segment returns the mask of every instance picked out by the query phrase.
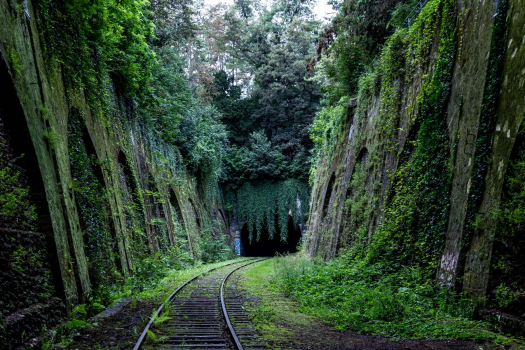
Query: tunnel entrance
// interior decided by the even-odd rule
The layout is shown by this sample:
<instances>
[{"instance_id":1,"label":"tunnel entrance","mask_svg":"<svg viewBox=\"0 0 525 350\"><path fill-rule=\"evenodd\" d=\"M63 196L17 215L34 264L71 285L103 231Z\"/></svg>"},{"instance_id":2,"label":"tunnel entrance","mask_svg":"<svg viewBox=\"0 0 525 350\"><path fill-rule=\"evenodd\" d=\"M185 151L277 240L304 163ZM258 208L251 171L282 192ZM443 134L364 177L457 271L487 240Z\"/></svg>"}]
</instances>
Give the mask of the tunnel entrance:
<instances>
[{"instance_id":1,"label":"tunnel entrance","mask_svg":"<svg viewBox=\"0 0 525 350\"><path fill-rule=\"evenodd\" d=\"M268 230L265 226L261 231L261 236L258 242L256 240L254 231L254 236L250 244L248 225L244 224L241 230L241 256L250 257L272 257L276 255L276 253L282 254L287 253L293 253L297 252L297 247L302 237L301 231L299 227L295 227L291 216L289 216L287 226L288 234L286 242L281 241L280 235L281 231L277 226L273 239L269 239Z\"/></svg>"}]
</instances>

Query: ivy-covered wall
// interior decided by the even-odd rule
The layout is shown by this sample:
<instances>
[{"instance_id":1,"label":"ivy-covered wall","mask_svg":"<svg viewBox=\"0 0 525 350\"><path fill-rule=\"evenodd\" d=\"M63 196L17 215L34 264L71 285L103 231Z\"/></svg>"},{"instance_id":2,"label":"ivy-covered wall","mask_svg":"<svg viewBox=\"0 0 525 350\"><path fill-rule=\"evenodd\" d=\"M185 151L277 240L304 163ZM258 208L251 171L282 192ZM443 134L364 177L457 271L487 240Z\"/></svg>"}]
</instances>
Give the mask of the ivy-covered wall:
<instances>
[{"instance_id":1,"label":"ivy-covered wall","mask_svg":"<svg viewBox=\"0 0 525 350\"><path fill-rule=\"evenodd\" d=\"M53 235L42 181L40 177L35 153L27 142L29 135L22 108L17 98L15 87L10 80L5 62L0 62L0 79L3 83L3 97L0 101L0 290L0 321L2 325L0 336L0 343L9 348L17 344L23 333L34 333L39 331L42 326L57 323L66 310L61 300L60 276L55 273L57 262L53 241Z\"/></svg>"},{"instance_id":2,"label":"ivy-covered wall","mask_svg":"<svg viewBox=\"0 0 525 350\"><path fill-rule=\"evenodd\" d=\"M359 80L359 92L355 98L346 97L339 102L323 109L314 121L313 136L319 151L312 175L313 185L306 248L308 254L330 259L343 249L363 261L382 264L393 270L412 265L418 266L428 278L434 278L440 285L466 291L483 305L488 291L494 239L501 217L500 201L504 180L509 194L516 175L505 181L507 166L525 108L525 95L523 58L524 18L522 0L479 1L430 0L409 27L399 28L386 42L380 55ZM511 199L505 197L507 211ZM512 169L517 169L518 159ZM505 261L515 261L506 256ZM501 260L501 246L498 255Z\"/></svg>"},{"instance_id":3,"label":"ivy-covered wall","mask_svg":"<svg viewBox=\"0 0 525 350\"><path fill-rule=\"evenodd\" d=\"M2 85L13 85L13 94L0 96L2 103L12 102L21 106L17 121L27 128L26 135L19 129L4 130L0 125L0 183L2 208L0 214L2 281L0 303L0 344L6 339L20 340L39 333L43 325L51 326L76 305L135 272L137 262L147 257L163 254L179 255L184 252L195 258L202 258L203 238L216 237L230 230L224 217L218 214L222 207L220 197L206 190L198 180L187 172L177 147L167 147L157 134L145 128L129 101L116 94L110 79L102 77L104 88L98 105L88 101L85 88L73 83L58 60L45 51L41 26L32 1L1 0L0 5L0 22L3 28L0 34ZM10 150L9 138L16 138L32 151L31 168L12 167L14 154ZM34 182L24 178L29 170ZM12 296L25 297L16 303ZM23 266L30 266L29 270L21 270Z\"/></svg>"}]
</instances>

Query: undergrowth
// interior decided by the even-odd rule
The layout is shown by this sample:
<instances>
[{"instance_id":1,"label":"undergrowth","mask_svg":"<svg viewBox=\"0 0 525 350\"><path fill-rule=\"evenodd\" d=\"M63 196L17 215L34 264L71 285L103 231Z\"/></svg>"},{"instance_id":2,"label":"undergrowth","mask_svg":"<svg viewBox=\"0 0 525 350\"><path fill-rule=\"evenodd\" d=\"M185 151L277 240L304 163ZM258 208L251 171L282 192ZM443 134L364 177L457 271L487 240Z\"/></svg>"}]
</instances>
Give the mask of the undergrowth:
<instances>
[{"instance_id":1,"label":"undergrowth","mask_svg":"<svg viewBox=\"0 0 525 350\"><path fill-rule=\"evenodd\" d=\"M139 299L154 300L159 303L163 300L180 285L195 276L203 273L211 269L220 267L229 264L246 260L246 258L240 258L208 264L204 264L201 260L194 260L193 265L183 264L175 258L170 259L165 256L145 259L137 264L137 274L127 279L125 283L118 288L107 291L106 297L109 302L108 306L125 297L132 298L130 306L134 307ZM74 336L82 329L95 326L98 322L92 318L105 309L106 307L100 303L100 296L91 296L88 303L79 305L73 309L70 320L61 326L49 332L42 340L42 350L52 349L54 345L62 345L66 346L72 344ZM169 319L166 313L162 313L156 321L156 325ZM148 336L155 343L156 336L152 333Z\"/></svg>"},{"instance_id":2,"label":"undergrowth","mask_svg":"<svg viewBox=\"0 0 525 350\"><path fill-rule=\"evenodd\" d=\"M474 303L463 295L446 289L439 289L429 280L424 279L424 271L415 267L406 267L398 271L390 271L389 266L381 263L366 265L343 254L327 263L316 260L311 260L301 255L279 257L275 259L275 272L274 281L281 292L299 302L303 311L320 317L339 330L349 329L357 332L383 336L398 339L485 339L493 337L491 326L485 322L473 320L474 310Z\"/></svg>"}]
</instances>

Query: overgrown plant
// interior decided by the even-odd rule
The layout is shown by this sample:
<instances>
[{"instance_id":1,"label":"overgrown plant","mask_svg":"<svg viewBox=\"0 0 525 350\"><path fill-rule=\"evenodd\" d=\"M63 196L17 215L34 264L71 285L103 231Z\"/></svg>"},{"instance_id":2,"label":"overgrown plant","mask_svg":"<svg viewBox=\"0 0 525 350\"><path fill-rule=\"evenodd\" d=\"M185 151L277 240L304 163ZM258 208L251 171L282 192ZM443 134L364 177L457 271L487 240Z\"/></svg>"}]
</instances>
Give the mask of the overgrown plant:
<instances>
[{"instance_id":1,"label":"overgrown plant","mask_svg":"<svg viewBox=\"0 0 525 350\"><path fill-rule=\"evenodd\" d=\"M31 229L35 223L37 216L34 205L29 200L29 187L23 185L22 180L20 176L20 172L14 169L9 163L2 159L0 159L0 220L3 222L11 222L11 224L20 225L23 227Z\"/></svg>"},{"instance_id":2,"label":"overgrown plant","mask_svg":"<svg viewBox=\"0 0 525 350\"><path fill-rule=\"evenodd\" d=\"M235 202L228 203L231 209L235 204L237 208L237 216L240 223L246 222L249 233L250 240L254 238L254 232L257 242L260 238L263 227L267 227L269 239L272 239L278 227L280 230L280 239L285 241L287 237L287 229L290 212L294 225L304 224L304 217L309 196L309 189L308 184L292 179L282 181L276 182L267 181L253 182L247 182L236 191L234 196L228 197Z\"/></svg>"},{"instance_id":3,"label":"overgrown plant","mask_svg":"<svg viewBox=\"0 0 525 350\"><path fill-rule=\"evenodd\" d=\"M347 195L346 220L351 223L343 227L340 240L348 244L349 252L364 259L372 264L381 262L399 268L408 264L424 267L429 276L434 273L444 240L448 215L448 201L451 183L452 150L456 147L449 141L446 114L446 108L451 88L451 77L456 48L456 36L454 6L450 0L434 0L428 2L409 28L401 27L387 39L374 65L359 79L358 104L354 119L344 113L344 101L328 104L314 121L313 137L319 154L317 164L321 164L322 156L331 159L335 153L330 151L341 138L346 123L352 123L350 130L356 134L354 143L359 146L366 136L361 129L366 121L366 111L374 100L378 105L378 114L373 126L380 136L369 146L366 164L356 164ZM370 221L372 212L377 212L380 194L380 173L385 166L386 159L393 155L398 156L400 160L398 171L389 174L391 183L379 227ZM403 112L410 118L408 139L403 149L399 143L399 127L399 119ZM407 87L413 85L416 80L421 80L421 89L414 101L403 101ZM434 62L428 59L433 52L437 53ZM436 46L435 33L439 33L439 40ZM355 148L356 159L360 150ZM399 108L405 103L404 109ZM324 171L320 168L314 171Z\"/></svg>"},{"instance_id":4,"label":"overgrown plant","mask_svg":"<svg viewBox=\"0 0 525 350\"><path fill-rule=\"evenodd\" d=\"M283 293L299 302L303 311L321 317L339 330L350 329L354 331L384 336L394 339L435 339L466 338L475 339L487 330L491 330L491 326L486 323L472 320L474 309L474 303L463 295L444 289L440 289L430 283L420 283L425 270L415 267L408 267L394 273L385 274L385 268L382 264L368 265L352 257L346 253L326 263L319 260L309 260L301 255L279 257L275 259L275 269L274 282Z\"/></svg>"},{"instance_id":5,"label":"overgrown plant","mask_svg":"<svg viewBox=\"0 0 525 350\"><path fill-rule=\"evenodd\" d=\"M99 165L95 154L89 154L86 145L87 131L83 114L80 110L73 108L70 116L69 141L69 152L72 174L71 190L73 191L79 213L84 240L89 258L89 263L92 268L95 288L107 286L114 282L119 273L114 263L117 250L110 229L110 218L107 211L107 196L105 188L96 174Z\"/></svg>"}]
</instances>

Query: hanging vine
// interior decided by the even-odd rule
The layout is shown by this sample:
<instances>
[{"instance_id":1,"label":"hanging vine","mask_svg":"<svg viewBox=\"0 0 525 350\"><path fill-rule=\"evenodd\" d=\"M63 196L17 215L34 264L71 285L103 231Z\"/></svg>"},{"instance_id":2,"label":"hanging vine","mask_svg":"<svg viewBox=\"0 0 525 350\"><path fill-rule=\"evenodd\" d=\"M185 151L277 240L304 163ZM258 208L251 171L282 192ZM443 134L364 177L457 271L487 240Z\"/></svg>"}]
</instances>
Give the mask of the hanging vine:
<instances>
[{"instance_id":1,"label":"hanging vine","mask_svg":"<svg viewBox=\"0 0 525 350\"><path fill-rule=\"evenodd\" d=\"M294 179L290 179L279 182L263 181L254 182L247 182L240 187L236 192L236 203L227 201L227 207L231 208L236 204L237 206L237 214L239 222L246 222L248 227L250 242L253 238L254 231L258 242L263 228L267 228L269 238L272 240L278 227L280 231L280 239L286 242L288 231L287 233L288 220L291 214L294 225L300 224L304 222L303 214L307 211L307 204L309 199L310 189L307 184ZM230 194L225 196L227 200L231 201L234 197Z\"/></svg>"}]
</instances>

